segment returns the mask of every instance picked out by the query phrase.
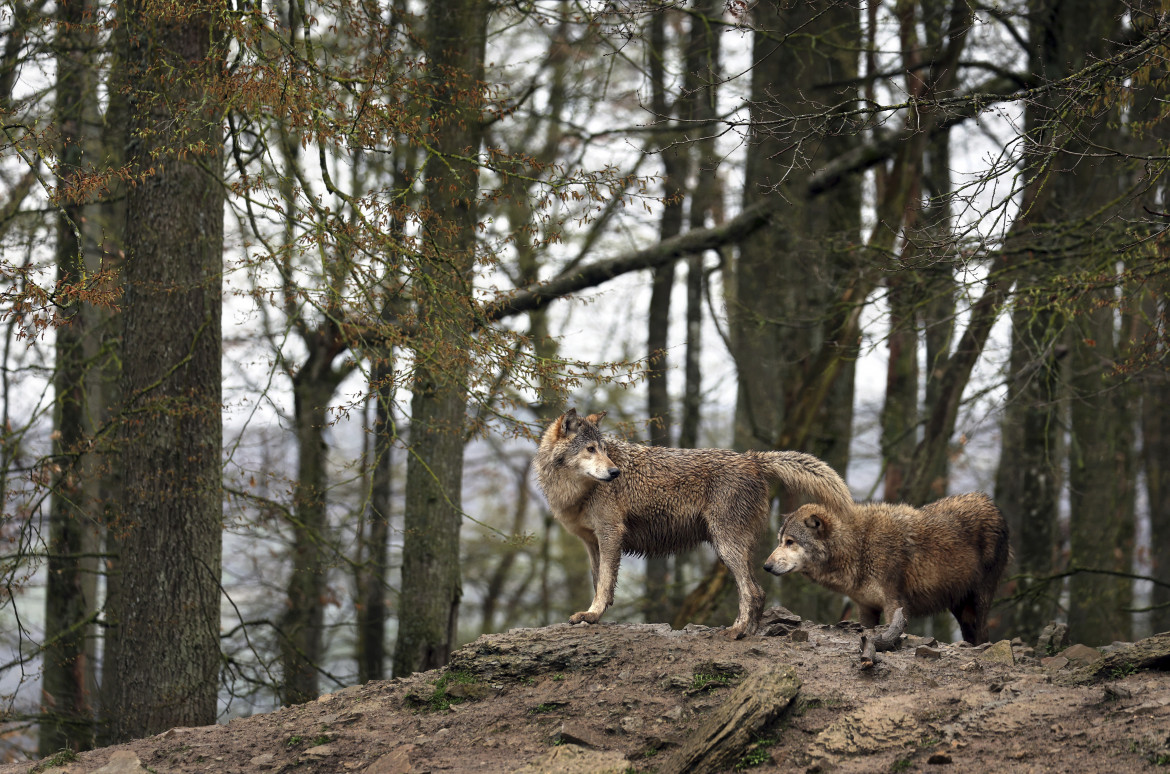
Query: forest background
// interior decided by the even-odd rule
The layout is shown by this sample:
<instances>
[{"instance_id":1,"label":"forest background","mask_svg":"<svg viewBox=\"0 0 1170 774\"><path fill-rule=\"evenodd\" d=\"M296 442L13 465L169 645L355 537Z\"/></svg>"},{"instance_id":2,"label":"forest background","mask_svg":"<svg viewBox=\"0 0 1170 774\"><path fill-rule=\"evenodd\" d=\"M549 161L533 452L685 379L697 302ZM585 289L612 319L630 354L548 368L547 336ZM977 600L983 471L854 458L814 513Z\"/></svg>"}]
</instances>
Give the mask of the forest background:
<instances>
[{"instance_id":1,"label":"forest background","mask_svg":"<svg viewBox=\"0 0 1170 774\"><path fill-rule=\"evenodd\" d=\"M1074 639L1096 645L1170 627L1170 381L1167 377L1167 5L1081 0L805 2L422 2L6 0L0 12L0 216L3 358L0 362L0 754L10 758L125 739L305 701L337 687L443 665L451 649L483 632L562 621L592 596L581 545L553 523L528 467L540 429L566 407L609 411L608 431L650 444L810 450L847 476L857 496L922 503L970 488L992 492L1011 525L1014 556L995 614L995 635L1031 638L1051 619L1067 620ZM706 551L624 565L612 619L728 624L734 597L724 568ZM840 617L844 600L795 579L768 580L770 601L822 622ZM950 638L952 621L942 618L914 625ZM796 505L779 491L776 514Z\"/></svg>"}]
</instances>

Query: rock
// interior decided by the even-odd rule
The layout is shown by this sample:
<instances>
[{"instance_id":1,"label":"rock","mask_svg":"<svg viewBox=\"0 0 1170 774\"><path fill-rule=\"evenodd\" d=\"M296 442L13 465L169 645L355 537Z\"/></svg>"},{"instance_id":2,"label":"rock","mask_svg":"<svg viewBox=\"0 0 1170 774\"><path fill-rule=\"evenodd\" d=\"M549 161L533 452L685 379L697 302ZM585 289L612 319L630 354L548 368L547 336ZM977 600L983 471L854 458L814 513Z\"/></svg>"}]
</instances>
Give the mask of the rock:
<instances>
[{"instance_id":1,"label":"rock","mask_svg":"<svg viewBox=\"0 0 1170 774\"><path fill-rule=\"evenodd\" d=\"M729 769L739 762L743 754L755 741L763 730L771 726L787 711L798 692L801 684L793 666L780 665L749 674L721 705L708 713L699 727L687 737L681 748L663 760L656 770L675 774L715 772Z\"/></svg>"},{"instance_id":2,"label":"rock","mask_svg":"<svg viewBox=\"0 0 1170 774\"><path fill-rule=\"evenodd\" d=\"M936 638L932 637L924 637L916 635L908 634L904 637L904 645L916 648L922 646L933 648L938 647L938 642Z\"/></svg>"},{"instance_id":3,"label":"rock","mask_svg":"<svg viewBox=\"0 0 1170 774\"><path fill-rule=\"evenodd\" d=\"M140 760L134 752L129 750L118 750L111 755L107 764L93 772L93 774L148 774L148 770L142 765Z\"/></svg>"},{"instance_id":4,"label":"rock","mask_svg":"<svg viewBox=\"0 0 1170 774\"><path fill-rule=\"evenodd\" d=\"M329 757L335 755L336 749L332 744L322 744L310 748L304 751L303 755L318 758Z\"/></svg>"},{"instance_id":5,"label":"rock","mask_svg":"<svg viewBox=\"0 0 1170 774\"><path fill-rule=\"evenodd\" d=\"M1170 662L1170 632L1164 632L1128 645L1123 645L1107 655L1078 669L1074 679L1079 682L1085 682L1101 679L1117 679L1142 669L1156 669L1165 670Z\"/></svg>"},{"instance_id":6,"label":"rock","mask_svg":"<svg viewBox=\"0 0 1170 774\"><path fill-rule=\"evenodd\" d=\"M792 642L809 642L809 631L802 629L796 629L790 632L789 637Z\"/></svg>"},{"instance_id":7,"label":"rock","mask_svg":"<svg viewBox=\"0 0 1170 774\"><path fill-rule=\"evenodd\" d=\"M605 627L601 627L599 635L586 640L557 638L521 641L498 634L484 635L453 653L449 665L448 670L469 672L489 682L496 679L515 680L551 673L590 669L604 665L614 658L616 651L615 635L606 636ZM656 633L660 627L651 627Z\"/></svg>"},{"instance_id":8,"label":"rock","mask_svg":"<svg viewBox=\"0 0 1170 774\"><path fill-rule=\"evenodd\" d=\"M606 737L600 732L579 722L571 720L562 723L560 730L553 737L554 743L563 744L570 744L590 749L604 749L609 746L606 742Z\"/></svg>"},{"instance_id":9,"label":"rock","mask_svg":"<svg viewBox=\"0 0 1170 774\"><path fill-rule=\"evenodd\" d=\"M263 753L250 759L249 764L258 768L269 768L277 766L276 757L273 753Z\"/></svg>"},{"instance_id":10,"label":"rock","mask_svg":"<svg viewBox=\"0 0 1170 774\"><path fill-rule=\"evenodd\" d=\"M918 658L930 660L939 660L941 657L941 650L924 645L919 645L915 651L915 657Z\"/></svg>"},{"instance_id":11,"label":"rock","mask_svg":"<svg viewBox=\"0 0 1170 774\"><path fill-rule=\"evenodd\" d=\"M404 744L381 756L363 770L363 774L409 774L414 770L410 758L411 753L417 748L411 744Z\"/></svg>"},{"instance_id":12,"label":"rock","mask_svg":"<svg viewBox=\"0 0 1170 774\"><path fill-rule=\"evenodd\" d=\"M1063 656L1051 656L1047 657L1041 658L1041 666L1045 669L1053 671L1059 670L1065 668L1070 663L1068 659Z\"/></svg>"},{"instance_id":13,"label":"rock","mask_svg":"<svg viewBox=\"0 0 1170 774\"><path fill-rule=\"evenodd\" d=\"M761 636L781 636L800 628L802 618L783 607L774 607L764 611L761 617L760 632Z\"/></svg>"},{"instance_id":14,"label":"rock","mask_svg":"<svg viewBox=\"0 0 1170 774\"><path fill-rule=\"evenodd\" d=\"M634 734L641 730L643 722L641 717L634 715L622 717L619 722L619 726L625 733Z\"/></svg>"},{"instance_id":15,"label":"rock","mask_svg":"<svg viewBox=\"0 0 1170 774\"><path fill-rule=\"evenodd\" d=\"M992 644L985 650L976 657L980 660L995 663L1005 664L1010 666L1015 664L1015 660L1010 641L1006 640L1002 640Z\"/></svg>"},{"instance_id":16,"label":"rock","mask_svg":"<svg viewBox=\"0 0 1170 774\"><path fill-rule=\"evenodd\" d=\"M1067 648L1061 651L1059 655L1067 658L1074 667L1086 666L1102 659L1102 653L1095 648L1078 643Z\"/></svg>"},{"instance_id":17,"label":"rock","mask_svg":"<svg viewBox=\"0 0 1170 774\"><path fill-rule=\"evenodd\" d=\"M1061 623L1053 622L1044 627L1037 641L1036 651L1041 657L1054 655L1068 646L1068 625Z\"/></svg>"},{"instance_id":18,"label":"rock","mask_svg":"<svg viewBox=\"0 0 1170 774\"><path fill-rule=\"evenodd\" d=\"M620 752L589 750L571 743L555 747L550 751L527 765L515 770L515 774L623 774L631 764Z\"/></svg>"},{"instance_id":19,"label":"rock","mask_svg":"<svg viewBox=\"0 0 1170 774\"><path fill-rule=\"evenodd\" d=\"M914 715L918 709L912 696L893 696L872 701L834 721L817 736L806 752L815 760L822 761L822 768L831 768L834 761L841 757L876 753L883 750L896 749L912 744L922 737L923 729Z\"/></svg>"},{"instance_id":20,"label":"rock","mask_svg":"<svg viewBox=\"0 0 1170 774\"><path fill-rule=\"evenodd\" d=\"M945 753L934 753L928 758L927 763L930 764L949 764L953 762L951 756Z\"/></svg>"}]
</instances>

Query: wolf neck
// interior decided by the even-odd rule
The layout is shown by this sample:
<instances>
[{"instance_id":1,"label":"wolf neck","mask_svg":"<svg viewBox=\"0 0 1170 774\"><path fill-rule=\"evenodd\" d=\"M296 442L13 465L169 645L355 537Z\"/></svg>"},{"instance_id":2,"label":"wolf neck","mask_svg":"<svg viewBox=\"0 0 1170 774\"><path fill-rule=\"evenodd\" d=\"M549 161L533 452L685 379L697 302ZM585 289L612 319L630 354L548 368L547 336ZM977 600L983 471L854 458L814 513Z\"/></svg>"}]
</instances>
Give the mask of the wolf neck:
<instances>
[{"instance_id":1,"label":"wolf neck","mask_svg":"<svg viewBox=\"0 0 1170 774\"><path fill-rule=\"evenodd\" d=\"M591 479L569 475L557 475L556 462L549 460L539 460L537 468L538 480L551 510L557 518L571 518L577 515L587 499L599 482Z\"/></svg>"}]
</instances>

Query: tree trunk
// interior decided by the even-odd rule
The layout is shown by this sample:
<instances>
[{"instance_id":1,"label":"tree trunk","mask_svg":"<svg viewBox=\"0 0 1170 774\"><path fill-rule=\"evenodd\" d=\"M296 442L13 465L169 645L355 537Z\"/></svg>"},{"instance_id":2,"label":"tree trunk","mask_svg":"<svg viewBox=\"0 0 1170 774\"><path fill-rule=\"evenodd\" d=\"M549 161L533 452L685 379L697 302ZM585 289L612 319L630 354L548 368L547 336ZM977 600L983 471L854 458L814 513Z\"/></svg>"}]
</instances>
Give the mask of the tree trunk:
<instances>
[{"instance_id":1,"label":"tree trunk","mask_svg":"<svg viewBox=\"0 0 1170 774\"><path fill-rule=\"evenodd\" d=\"M126 6L131 135L129 162L144 177L128 189L127 204L122 390L127 411L122 450L124 481L121 520L115 525L121 546L119 648L105 666L111 704L103 708L114 740L128 740L178 726L206 725L215 721L219 660L219 620L222 513L221 440L221 286L224 190L218 175L222 162L221 111L207 84L218 77L224 57L214 19L223 6L187 7L182 25L160 15L155 7L133 2Z\"/></svg>"},{"instance_id":2,"label":"tree trunk","mask_svg":"<svg viewBox=\"0 0 1170 774\"><path fill-rule=\"evenodd\" d=\"M672 413L668 385L668 363L667 352L672 300L676 272L674 262L654 268L647 322L647 362L648 440L651 445L668 446L672 444ZM689 145L681 144L662 150L664 200L659 229L661 241L682 233L684 200L689 163ZM651 108L658 122L669 123L673 109L684 110L684 105L671 106L667 102L663 63L669 58L665 36L666 14L659 12L650 17L650 44L648 53L652 98ZM646 559L646 579L642 613L647 622L665 621L669 616L670 557L652 556ZM667 145L671 145L672 135L667 135Z\"/></svg>"},{"instance_id":3,"label":"tree trunk","mask_svg":"<svg viewBox=\"0 0 1170 774\"><path fill-rule=\"evenodd\" d=\"M472 329L471 273L474 263L477 220L476 170L463 159L431 157L424 170L428 210L423 271L426 281L417 283L420 327L425 332L416 347L411 420L411 449L407 470L402 577L398 636L394 659L394 674L400 676L445 665L455 641L461 590L459 540L466 401L464 382L471 369L461 343ZM440 154L476 155L483 132L474 94L482 80L488 8L482 0L458 0L429 6L425 47L433 98L434 146Z\"/></svg>"},{"instance_id":4,"label":"tree trunk","mask_svg":"<svg viewBox=\"0 0 1170 774\"><path fill-rule=\"evenodd\" d=\"M388 357L373 364L370 390L375 400L374 443L373 469L364 540L364 557L358 572L357 651L358 681L362 685L369 681L384 679L386 655L385 640L388 609L386 602L389 571L388 545L390 530L392 487L392 454L395 437L392 409L394 393L392 381L394 376L392 360Z\"/></svg>"},{"instance_id":5,"label":"tree trunk","mask_svg":"<svg viewBox=\"0 0 1170 774\"><path fill-rule=\"evenodd\" d=\"M1110 288L1100 292L1104 305L1083 316L1089 330L1076 332L1072 355L1072 395L1069 459L1070 517L1070 567L1131 573L1135 530L1134 507L1135 480L1133 416L1128 406L1132 390L1128 384L1114 385L1109 373L1116 361L1114 310L1108 303L1114 291ZM1132 578L1080 572L1069 577L1069 633L1073 641L1096 645L1132 639L1133 582Z\"/></svg>"},{"instance_id":6,"label":"tree trunk","mask_svg":"<svg viewBox=\"0 0 1170 774\"><path fill-rule=\"evenodd\" d=\"M286 609L280 620L282 669L281 700L285 706L311 701L319 696L318 675L324 653L324 614L327 574L327 550L330 540L326 506L327 472L327 447L324 436L328 421L328 407L340 378L330 366L338 350L329 325L325 324L307 342L309 356L293 378L294 410L297 445L297 478L294 486L292 566L287 587Z\"/></svg>"},{"instance_id":7,"label":"tree trunk","mask_svg":"<svg viewBox=\"0 0 1170 774\"><path fill-rule=\"evenodd\" d=\"M88 48L92 9L86 0L74 0L58 6L56 124L59 135L57 176L58 190L62 192L56 242L57 287L66 292L66 304L59 312L55 346L53 454L56 460L50 511L45 600L45 644L39 748L42 758L63 749L78 751L93 747L94 733L90 691L94 668L88 650L97 603L93 558L99 547L90 482L82 463L84 445L94 430L88 414L88 364L95 356L96 316L81 295L84 268L90 251L81 238L87 209L67 192L83 182L83 154L88 143L82 124L92 111L91 102L96 96Z\"/></svg>"},{"instance_id":8,"label":"tree trunk","mask_svg":"<svg viewBox=\"0 0 1170 774\"><path fill-rule=\"evenodd\" d=\"M844 150L857 139L845 133L818 135L819 128L800 122L784 135L763 129L781 104L784 112L806 113L826 109L812 95L829 104L845 104L856 98L855 80L858 70L859 18L857 9L846 4L814 2L782 7L762 4L756 7L758 32L754 38L751 112L753 132L748 149L744 207L788 192L791 198L766 227L743 242L729 285L734 289L727 305L733 352L739 372L734 443L735 449L772 448L786 429L785 399L793 398L815 353L831 338L839 318L829 301L836 298L847 262L845 248L857 243L860 220L860 181L840 185L813 205L802 196L805 181L819 164ZM832 385L818 411L817 430L804 449L819 455L843 473L848 463L848 439L852 415L852 364L850 360ZM799 579L784 579L781 602L806 617L833 621L840 612L840 597ZM777 40L795 28L803 31L800 39ZM854 342L839 341L835 345L850 348Z\"/></svg>"},{"instance_id":9,"label":"tree trunk","mask_svg":"<svg viewBox=\"0 0 1170 774\"><path fill-rule=\"evenodd\" d=\"M1160 582L1152 588L1150 622L1151 630L1156 633L1170 631L1170 411L1165 410L1170 404L1170 374L1163 370L1155 370L1145 378L1142 400L1142 445L1151 534L1149 550L1152 577ZM1170 318L1167 306L1170 302L1164 294L1160 297L1152 295L1147 302L1148 318L1164 338ZM1166 357L1164 349L1159 355Z\"/></svg>"}]
</instances>

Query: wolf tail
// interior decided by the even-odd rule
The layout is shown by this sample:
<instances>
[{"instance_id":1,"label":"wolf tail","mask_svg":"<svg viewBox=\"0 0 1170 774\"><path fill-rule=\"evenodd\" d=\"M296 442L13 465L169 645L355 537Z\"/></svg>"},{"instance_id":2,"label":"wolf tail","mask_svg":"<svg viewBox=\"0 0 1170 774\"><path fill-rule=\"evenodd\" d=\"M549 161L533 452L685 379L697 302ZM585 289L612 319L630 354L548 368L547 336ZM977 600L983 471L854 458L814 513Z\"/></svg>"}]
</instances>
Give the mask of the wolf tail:
<instances>
[{"instance_id":1,"label":"wolf tail","mask_svg":"<svg viewBox=\"0 0 1170 774\"><path fill-rule=\"evenodd\" d=\"M838 473L822 460L810 454L793 451L767 451L756 453L770 468L772 473L779 482L788 489L810 497L826 507L845 513L854 506L854 501L848 486Z\"/></svg>"}]
</instances>

